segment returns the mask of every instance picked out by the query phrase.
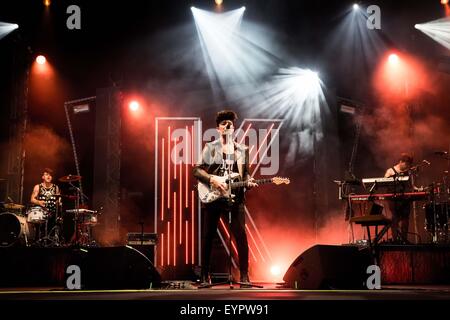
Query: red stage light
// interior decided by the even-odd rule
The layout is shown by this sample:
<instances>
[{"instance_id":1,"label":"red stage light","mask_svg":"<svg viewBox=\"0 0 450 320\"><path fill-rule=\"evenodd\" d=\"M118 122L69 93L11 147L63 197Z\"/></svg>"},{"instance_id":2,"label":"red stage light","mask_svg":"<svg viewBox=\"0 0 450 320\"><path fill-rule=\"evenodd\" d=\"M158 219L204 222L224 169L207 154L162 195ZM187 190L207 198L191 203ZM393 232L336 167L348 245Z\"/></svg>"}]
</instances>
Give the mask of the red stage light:
<instances>
[{"instance_id":1,"label":"red stage light","mask_svg":"<svg viewBox=\"0 0 450 320\"><path fill-rule=\"evenodd\" d=\"M449 0L441 0L441 4L445 5L449 4Z\"/></svg>"},{"instance_id":2,"label":"red stage light","mask_svg":"<svg viewBox=\"0 0 450 320\"><path fill-rule=\"evenodd\" d=\"M281 268L279 266L275 265L273 265L270 270L270 271L273 277L274 275L275 277L280 275L281 273Z\"/></svg>"},{"instance_id":3,"label":"red stage light","mask_svg":"<svg viewBox=\"0 0 450 320\"><path fill-rule=\"evenodd\" d=\"M51 1L49 0L44 0L44 5L47 7L51 5Z\"/></svg>"},{"instance_id":4,"label":"red stage light","mask_svg":"<svg viewBox=\"0 0 450 320\"><path fill-rule=\"evenodd\" d=\"M36 57L36 61L39 65L43 65L46 63L46 59L45 56L41 55L40 55Z\"/></svg>"},{"instance_id":5,"label":"red stage light","mask_svg":"<svg viewBox=\"0 0 450 320\"><path fill-rule=\"evenodd\" d=\"M398 64L399 60L399 58L397 54L390 54L388 60L390 64Z\"/></svg>"},{"instance_id":6,"label":"red stage light","mask_svg":"<svg viewBox=\"0 0 450 320\"><path fill-rule=\"evenodd\" d=\"M140 109L140 105L139 102L138 102L134 100L130 102L129 105L130 110L136 112L134 111L138 111Z\"/></svg>"}]
</instances>

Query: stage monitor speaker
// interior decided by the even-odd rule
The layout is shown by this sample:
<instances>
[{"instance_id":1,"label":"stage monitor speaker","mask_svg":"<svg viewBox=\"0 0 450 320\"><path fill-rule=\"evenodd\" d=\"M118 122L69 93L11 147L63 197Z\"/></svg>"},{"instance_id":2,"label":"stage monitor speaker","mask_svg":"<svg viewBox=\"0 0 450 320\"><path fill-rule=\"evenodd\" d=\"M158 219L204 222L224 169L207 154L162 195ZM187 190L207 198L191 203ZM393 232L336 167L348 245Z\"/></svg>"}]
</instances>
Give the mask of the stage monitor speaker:
<instances>
[{"instance_id":1,"label":"stage monitor speaker","mask_svg":"<svg viewBox=\"0 0 450 320\"><path fill-rule=\"evenodd\" d=\"M80 252L81 256L81 273L82 285L84 289L147 289L160 286L161 282L161 277L149 259L141 252L129 246L122 247L88 248L86 253Z\"/></svg>"},{"instance_id":2,"label":"stage monitor speaker","mask_svg":"<svg viewBox=\"0 0 450 320\"><path fill-rule=\"evenodd\" d=\"M367 267L372 264L369 253L366 250L362 251L357 247L353 246L316 245L303 252L300 256L296 258L287 271L283 278L285 282L290 288L316 290L325 289L362 289L366 288L365 283L368 276L366 273Z\"/></svg>"}]
</instances>

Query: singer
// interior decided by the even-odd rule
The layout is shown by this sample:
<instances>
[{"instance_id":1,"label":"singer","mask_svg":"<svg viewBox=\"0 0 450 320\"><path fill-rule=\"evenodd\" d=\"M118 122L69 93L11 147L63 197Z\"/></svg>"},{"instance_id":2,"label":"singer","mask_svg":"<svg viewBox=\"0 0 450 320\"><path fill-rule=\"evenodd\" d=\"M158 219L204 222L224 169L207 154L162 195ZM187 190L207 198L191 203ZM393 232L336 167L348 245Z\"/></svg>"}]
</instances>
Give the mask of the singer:
<instances>
[{"instance_id":1,"label":"singer","mask_svg":"<svg viewBox=\"0 0 450 320\"><path fill-rule=\"evenodd\" d=\"M210 175L223 176L233 172L239 173L240 179L244 181L250 181L248 185L250 188L258 185L249 178L249 153L248 149L245 145L239 144L233 140L234 126L237 116L234 111L224 110L217 113L216 120L217 129L220 135L218 139L206 144L202 153L202 158L199 164L194 167L193 172L194 176L200 181L223 191L227 189L227 184ZM217 232L218 223L221 216L224 218L224 222L228 221L228 213L231 212L231 230L235 238L239 259L240 279L241 287L247 287L250 283L248 272L248 244L245 229L245 211L244 207L245 197L244 188L233 190L234 197L233 200L223 198L208 204L204 205L202 217L206 220L202 223L203 229L203 240L202 271L201 278L202 284L208 284L211 282L210 273L210 263L212 244Z\"/></svg>"}]
</instances>

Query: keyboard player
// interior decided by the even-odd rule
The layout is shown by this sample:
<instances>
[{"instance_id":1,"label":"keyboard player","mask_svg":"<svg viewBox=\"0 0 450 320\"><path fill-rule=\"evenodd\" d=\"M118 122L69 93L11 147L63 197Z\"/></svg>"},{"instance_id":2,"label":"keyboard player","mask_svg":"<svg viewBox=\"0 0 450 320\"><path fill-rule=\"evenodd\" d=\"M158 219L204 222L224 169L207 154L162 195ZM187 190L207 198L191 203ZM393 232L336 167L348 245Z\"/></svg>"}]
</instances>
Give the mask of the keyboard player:
<instances>
[{"instance_id":1,"label":"keyboard player","mask_svg":"<svg viewBox=\"0 0 450 320\"><path fill-rule=\"evenodd\" d=\"M392 224L391 226L393 242L405 244L409 243L407 238L409 229L409 221L412 208L412 204L411 200L404 198L397 198L399 199L388 200L387 203L392 215ZM401 193L413 191L414 188L412 171L413 157L406 153L402 153L399 158L398 162L394 166L387 169L385 175L386 178L392 177L394 178L406 176L410 177L408 184L394 184L392 192L397 193Z\"/></svg>"}]
</instances>

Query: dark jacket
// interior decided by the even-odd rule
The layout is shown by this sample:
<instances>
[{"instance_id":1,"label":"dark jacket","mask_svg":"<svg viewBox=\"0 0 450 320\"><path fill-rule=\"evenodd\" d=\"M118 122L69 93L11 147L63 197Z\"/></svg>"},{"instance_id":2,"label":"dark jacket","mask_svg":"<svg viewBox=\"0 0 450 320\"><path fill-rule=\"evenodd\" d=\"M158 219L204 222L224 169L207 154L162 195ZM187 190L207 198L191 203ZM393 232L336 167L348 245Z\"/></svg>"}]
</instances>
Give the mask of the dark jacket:
<instances>
[{"instance_id":1,"label":"dark jacket","mask_svg":"<svg viewBox=\"0 0 450 320\"><path fill-rule=\"evenodd\" d=\"M220 140L218 139L206 144L202 152L202 156L199 162L193 167L193 175L201 182L208 184L209 182L210 174L217 174L223 160L222 147ZM235 148L235 158L237 162L239 173L242 181L249 180L249 153L248 148L244 145L234 142Z\"/></svg>"}]
</instances>

